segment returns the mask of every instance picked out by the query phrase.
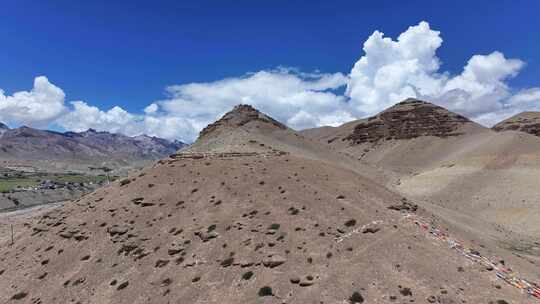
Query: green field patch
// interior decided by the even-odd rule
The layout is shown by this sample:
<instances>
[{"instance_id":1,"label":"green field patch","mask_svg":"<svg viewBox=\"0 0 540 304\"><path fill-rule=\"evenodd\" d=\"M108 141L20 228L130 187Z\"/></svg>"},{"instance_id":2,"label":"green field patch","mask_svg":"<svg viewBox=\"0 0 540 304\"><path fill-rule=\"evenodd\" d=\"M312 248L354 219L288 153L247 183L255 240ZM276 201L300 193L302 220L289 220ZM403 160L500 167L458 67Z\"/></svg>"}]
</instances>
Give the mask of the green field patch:
<instances>
[{"instance_id":1,"label":"green field patch","mask_svg":"<svg viewBox=\"0 0 540 304\"><path fill-rule=\"evenodd\" d=\"M8 192L14 189L19 188L23 188L37 186L40 182L40 180L36 178L14 178L12 179L0 179L0 192Z\"/></svg>"},{"instance_id":2,"label":"green field patch","mask_svg":"<svg viewBox=\"0 0 540 304\"><path fill-rule=\"evenodd\" d=\"M68 173L64 174L42 173L38 173L27 176L17 177L8 177L0 178L0 192L4 193L20 188L36 187L42 182L48 180L56 182L65 183L92 183L94 184L107 181L107 177L104 175L94 175L74 174Z\"/></svg>"}]
</instances>

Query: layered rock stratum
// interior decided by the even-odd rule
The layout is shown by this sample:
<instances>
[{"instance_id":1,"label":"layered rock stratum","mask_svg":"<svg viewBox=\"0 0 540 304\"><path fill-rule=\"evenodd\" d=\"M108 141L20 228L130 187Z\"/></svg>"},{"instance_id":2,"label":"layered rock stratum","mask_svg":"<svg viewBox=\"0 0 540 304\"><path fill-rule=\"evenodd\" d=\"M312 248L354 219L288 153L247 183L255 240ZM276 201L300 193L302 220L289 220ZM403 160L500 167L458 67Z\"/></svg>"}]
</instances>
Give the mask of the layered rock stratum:
<instances>
[{"instance_id":1,"label":"layered rock stratum","mask_svg":"<svg viewBox=\"0 0 540 304\"><path fill-rule=\"evenodd\" d=\"M492 129L498 132L509 131L518 131L528 133L540 137L540 112L523 112L507 119L495 125Z\"/></svg>"}]
</instances>

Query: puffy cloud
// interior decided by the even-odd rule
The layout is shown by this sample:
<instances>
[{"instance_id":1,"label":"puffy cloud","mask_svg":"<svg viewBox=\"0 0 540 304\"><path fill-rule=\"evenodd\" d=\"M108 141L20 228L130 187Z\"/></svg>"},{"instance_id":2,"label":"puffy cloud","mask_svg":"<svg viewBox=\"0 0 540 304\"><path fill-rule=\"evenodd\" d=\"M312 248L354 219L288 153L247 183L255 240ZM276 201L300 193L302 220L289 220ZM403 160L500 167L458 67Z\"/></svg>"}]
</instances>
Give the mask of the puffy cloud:
<instances>
[{"instance_id":1,"label":"puffy cloud","mask_svg":"<svg viewBox=\"0 0 540 304\"><path fill-rule=\"evenodd\" d=\"M312 72L308 73L292 68L279 67L273 70L266 70L211 82L189 83L166 87L167 98L152 102L138 113L130 113L117 106L105 111L81 101L75 101L65 108L63 91L50 83L45 77L36 77L33 90L26 92L18 92L6 97L0 90L0 119L5 121L40 126L54 123L68 130L83 131L89 128L132 135L145 134L171 139L193 141L200 130L239 103L250 104L294 128L299 129L327 125L336 126L354 119L374 114L408 97L415 97L430 101L458 112L488 126L519 112L540 109L540 88L533 88L517 91L509 86L507 80L518 75L525 64L521 60L508 58L496 51L486 55L473 55L459 74L455 75L441 70L441 61L436 54L442 43L441 33L432 29L426 21L405 30L395 40L376 30L363 44L364 53L354 65L349 74ZM346 93L338 93L344 88Z\"/></svg>"},{"instance_id":2,"label":"puffy cloud","mask_svg":"<svg viewBox=\"0 0 540 304\"><path fill-rule=\"evenodd\" d=\"M461 74L453 76L449 73L440 71L440 61L435 52L443 44L440 32L432 30L427 22L421 22L417 25L410 27L395 40L385 37L383 33L376 31L365 41L363 49L365 54L356 62L350 74L350 80L347 86L346 94L350 99L351 106L361 115L372 115L408 97L422 98L458 112L487 125L495 123L498 118L512 115L518 110L512 102L512 93L505 80L517 75L525 64L519 59L507 59L500 51L485 55L474 55L468 61Z\"/></svg>"},{"instance_id":3,"label":"puffy cloud","mask_svg":"<svg viewBox=\"0 0 540 304\"><path fill-rule=\"evenodd\" d=\"M134 135L138 134L140 127L137 126L137 121L140 119L135 115L129 113L120 107L116 106L107 111L103 111L82 101L71 102L72 108L70 112L58 119L57 123L66 129L78 132L84 131L90 128L95 129L100 131L104 130L116 133L118 132L130 135Z\"/></svg>"},{"instance_id":4,"label":"puffy cloud","mask_svg":"<svg viewBox=\"0 0 540 304\"><path fill-rule=\"evenodd\" d=\"M452 109L473 117L502 109L505 101L510 95L509 89L504 81L510 77L514 77L524 65L522 61L515 59L506 59L502 53L498 52L494 52L488 55L474 55L468 62L461 74L450 79L445 83L440 95L433 96L433 99Z\"/></svg>"},{"instance_id":5,"label":"puffy cloud","mask_svg":"<svg viewBox=\"0 0 540 304\"><path fill-rule=\"evenodd\" d=\"M134 136L144 134L170 139L179 139L188 140L196 137L198 131L190 127L192 123L180 117L176 117L168 115L158 114L158 105L152 104L145 109L146 115L138 115L130 113L120 107L116 106L107 111L103 111L82 101L75 101L71 103L72 107L71 111L57 120L56 123L66 129L78 132L86 131L91 128L100 131L106 131L114 133L121 133L130 136Z\"/></svg>"},{"instance_id":6,"label":"puffy cloud","mask_svg":"<svg viewBox=\"0 0 540 304\"><path fill-rule=\"evenodd\" d=\"M428 23L422 21L419 25L411 27L405 32L400 35L396 41L384 36L382 32L376 31L365 41L363 48L365 54L355 63L351 71L346 93L351 99L352 106L360 113L367 114L373 114L405 98L422 94L430 94L439 89L442 76L434 75L439 67L439 59L435 56L435 52L442 42L439 32L431 30Z\"/></svg>"},{"instance_id":7,"label":"puffy cloud","mask_svg":"<svg viewBox=\"0 0 540 304\"><path fill-rule=\"evenodd\" d=\"M492 125L519 113L527 111L540 111L540 88L529 89L520 91L510 97L499 109L479 115L474 119L478 122L485 125Z\"/></svg>"},{"instance_id":8,"label":"puffy cloud","mask_svg":"<svg viewBox=\"0 0 540 304\"><path fill-rule=\"evenodd\" d=\"M344 96L338 95L332 91L345 85L347 78L340 73L332 74L303 74L287 69L279 69L270 71L262 71L237 78L231 78L208 83L195 83L172 86L166 89L171 98L157 102L168 115L180 117L192 122L192 128L199 130L222 115L236 104L247 103L255 107L294 128L321 126L327 124L337 125L346 121L351 117L340 115L348 105Z\"/></svg>"},{"instance_id":9,"label":"puffy cloud","mask_svg":"<svg viewBox=\"0 0 540 304\"><path fill-rule=\"evenodd\" d=\"M521 91L514 95L509 99L509 103L511 106L528 108L532 109L536 109L540 108L540 88L534 88L530 89Z\"/></svg>"},{"instance_id":10,"label":"puffy cloud","mask_svg":"<svg viewBox=\"0 0 540 304\"><path fill-rule=\"evenodd\" d=\"M130 135L146 134L171 139L190 141L196 138L200 130L239 103L248 103L284 122L295 128L301 128L328 125L338 125L354 118L344 109L348 107L345 96L339 96L332 91L346 84L347 78L341 74L301 73L293 69L280 68L272 71L262 71L244 76L206 83L194 83L171 86L166 89L169 98L151 104L144 109L144 114L131 114L119 107L114 107L107 111L103 111L82 101L71 102L71 111L58 119L56 123L68 130L81 131L91 128L102 131L118 132Z\"/></svg>"},{"instance_id":11,"label":"puffy cloud","mask_svg":"<svg viewBox=\"0 0 540 304\"><path fill-rule=\"evenodd\" d=\"M0 90L0 120L5 122L17 124L24 124L29 126L44 127L52 122L61 115L63 114L66 109L64 105L65 94L61 89L50 83L45 76L35 77L34 86L31 91L22 91L13 93L11 96L6 96L2 90Z\"/></svg>"},{"instance_id":12,"label":"puffy cloud","mask_svg":"<svg viewBox=\"0 0 540 304\"><path fill-rule=\"evenodd\" d=\"M158 105L154 103L151 104L144 109L144 111L145 113L151 115L149 114L153 114L157 112L158 110Z\"/></svg>"}]
</instances>

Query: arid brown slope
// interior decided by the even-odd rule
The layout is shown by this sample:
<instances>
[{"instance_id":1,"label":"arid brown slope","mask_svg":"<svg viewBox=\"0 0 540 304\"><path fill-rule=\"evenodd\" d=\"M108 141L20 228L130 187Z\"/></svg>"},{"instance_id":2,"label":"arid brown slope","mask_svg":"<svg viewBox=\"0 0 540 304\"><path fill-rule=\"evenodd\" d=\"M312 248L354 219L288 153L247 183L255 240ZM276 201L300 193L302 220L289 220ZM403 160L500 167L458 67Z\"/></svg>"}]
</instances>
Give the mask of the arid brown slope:
<instances>
[{"instance_id":1,"label":"arid brown slope","mask_svg":"<svg viewBox=\"0 0 540 304\"><path fill-rule=\"evenodd\" d=\"M495 125L492 129L498 132L507 131L519 131L531 134L540 137L540 112L523 112L505 120Z\"/></svg>"},{"instance_id":2,"label":"arid brown slope","mask_svg":"<svg viewBox=\"0 0 540 304\"><path fill-rule=\"evenodd\" d=\"M504 256L504 263L535 281L538 268L526 258L506 255L487 238L481 242L467 241L478 236L416 208L414 204L363 176L361 168L339 161L332 162L330 152L305 139L290 129L283 129L270 122L251 119L240 126L221 128L208 133L189 150L180 152L198 157L163 160L154 166L99 190L74 203L65 205L16 227L15 245L9 246L8 226L2 226L0 238L0 302L19 303L369 303L487 303L501 299L522 303L530 300L513 288L496 279L494 272L458 254L417 227L407 215L412 212L454 235L486 256ZM230 155L253 155L236 157Z\"/></svg>"},{"instance_id":3,"label":"arid brown slope","mask_svg":"<svg viewBox=\"0 0 540 304\"><path fill-rule=\"evenodd\" d=\"M27 223L18 235L12 248L3 242L0 254L0 302L19 303L306 303L362 303L348 301L357 292L367 303L412 302L423 303L430 299L444 303L483 303L497 299L523 301L524 297L511 287L495 281L493 273L484 270L445 247L436 245L398 212L386 207L401 204L401 198L347 170L292 156L185 160L165 162L136 176L98 191L73 204L64 206ZM373 221L381 222L357 230Z\"/></svg>"},{"instance_id":4,"label":"arid brown slope","mask_svg":"<svg viewBox=\"0 0 540 304\"><path fill-rule=\"evenodd\" d=\"M463 123L458 130L461 135L444 137L430 136L420 136L405 140L401 139L382 140L352 144L344 139L351 134L359 122L355 121L336 128L324 128L302 131L303 135L359 160L364 163L387 172L386 185L419 202L425 202L423 206L445 218L475 230L482 231L491 236L495 235L507 247L518 249L520 254L533 254L540 257L540 248L534 244L540 230L540 207L537 203L540 199L540 190L536 182L540 177L540 137L520 132L497 132L470 122ZM416 117L413 113L401 112L401 116ZM392 111L402 106L398 104L382 113Z\"/></svg>"},{"instance_id":5,"label":"arid brown slope","mask_svg":"<svg viewBox=\"0 0 540 304\"><path fill-rule=\"evenodd\" d=\"M491 131L458 114L431 103L409 98L370 118L353 121L338 127L326 127L304 130L300 132L305 137L323 144L335 150L386 170L400 173L408 173L419 168L429 167L434 164L438 165L456 145L455 143L460 141L464 138L474 136L481 138Z\"/></svg>"},{"instance_id":6,"label":"arid brown slope","mask_svg":"<svg viewBox=\"0 0 540 304\"><path fill-rule=\"evenodd\" d=\"M296 142L300 136L293 130L279 122L248 105L237 105L217 121L209 125L201 131L198 139L191 145L180 151L187 152L275 152L284 150L283 145L297 145Z\"/></svg>"},{"instance_id":7,"label":"arid brown slope","mask_svg":"<svg viewBox=\"0 0 540 304\"><path fill-rule=\"evenodd\" d=\"M220 119L203 130L197 140L191 145L179 151L182 158L189 154L228 153L260 153L268 155L274 155L282 153L291 154L332 164L337 164L355 171L374 180L383 180L379 171L363 164L348 156L335 152L329 147L307 138L254 108L248 105L238 105Z\"/></svg>"}]
</instances>

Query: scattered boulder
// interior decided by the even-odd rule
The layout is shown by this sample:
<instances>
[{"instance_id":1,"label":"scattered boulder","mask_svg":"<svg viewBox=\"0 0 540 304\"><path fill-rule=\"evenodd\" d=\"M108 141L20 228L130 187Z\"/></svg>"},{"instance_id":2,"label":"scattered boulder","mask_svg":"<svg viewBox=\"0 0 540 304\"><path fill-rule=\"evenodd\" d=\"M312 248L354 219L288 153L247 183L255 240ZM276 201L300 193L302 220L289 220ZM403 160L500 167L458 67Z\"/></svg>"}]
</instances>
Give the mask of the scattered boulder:
<instances>
[{"instance_id":1,"label":"scattered boulder","mask_svg":"<svg viewBox=\"0 0 540 304\"><path fill-rule=\"evenodd\" d=\"M367 227L362 230L362 233L367 234L367 233L371 233L372 234L377 232L381 230L381 228L376 226L374 227Z\"/></svg>"},{"instance_id":2,"label":"scattered boulder","mask_svg":"<svg viewBox=\"0 0 540 304\"><path fill-rule=\"evenodd\" d=\"M290 278L290 282L293 284L297 284L300 283L301 279L301 278L297 276L293 276Z\"/></svg>"},{"instance_id":3,"label":"scattered boulder","mask_svg":"<svg viewBox=\"0 0 540 304\"><path fill-rule=\"evenodd\" d=\"M286 258L283 257L278 255L272 255L272 256L263 260L263 265L266 267L273 268L283 264L287 261Z\"/></svg>"},{"instance_id":4,"label":"scattered boulder","mask_svg":"<svg viewBox=\"0 0 540 304\"><path fill-rule=\"evenodd\" d=\"M304 287L312 286L315 282L314 281L314 277L311 275L307 275L303 277L302 277L299 283L299 286Z\"/></svg>"},{"instance_id":5,"label":"scattered boulder","mask_svg":"<svg viewBox=\"0 0 540 304\"><path fill-rule=\"evenodd\" d=\"M244 280L248 280L252 278L251 277L255 274L251 271L249 271L247 272L242 275L242 279Z\"/></svg>"},{"instance_id":6,"label":"scattered boulder","mask_svg":"<svg viewBox=\"0 0 540 304\"><path fill-rule=\"evenodd\" d=\"M170 248L172 249L168 249L167 253L172 256L178 254L184 250L184 248Z\"/></svg>"},{"instance_id":7,"label":"scattered boulder","mask_svg":"<svg viewBox=\"0 0 540 304\"><path fill-rule=\"evenodd\" d=\"M403 287L399 286L399 291L402 296L411 296L413 295L411 289L407 287Z\"/></svg>"},{"instance_id":8,"label":"scattered boulder","mask_svg":"<svg viewBox=\"0 0 540 304\"><path fill-rule=\"evenodd\" d=\"M195 235L199 237L203 242L207 242L212 239L217 238L219 235L220 234L215 231L205 232L197 231L199 232L195 232Z\"/></svg>"},{"instance_id":9,"label":"scattered boulder","mask_svg":"<svg viewBox=\"0 0 540 304\"><path fill-rule=\"evenodd\" d=\"M108 232L110 236L121 235L122 235L128 232L128 227L115 225L107 229Z\"/></svg>"},{"instance_id":10,"label":"scattered boulder","mask_svg":"<svg viewBox=\"0 0 540 304\"><path fill-rule=\"evenodd\" d=\"M414 212L418 209L418 205L410 203L407 199L403 198L400 203L391 205L387 207L388 209L392 210L410 212Z\"/></svg>"},{"instance_id":11,"label":"scattered boulder","mask_svg":"<svg viewBox=\"0 0 540 304\"><path fill-rule=\"evenodd\" d=\"M20 300L25 298L28 294L27 292L19 292L17 293L10 298L13 300Z\"/></svg>"},{"instance_id":12,"label":"scattered boulder","mask_svg":"<svg viewBox=\"0 0 540 304\"><path fill-rule=\"evenodd\" d=\"M355 226L357 222L356 221L355 219L351 219L347 221L343 224L347 227L350 227Z\"/></svg>"},{"instance_id":13,"label":"scattered boulder","mask_svg":"<svg viewBox=\"0 0 540 304\"><path fill-rule=\"evenodd\" d=\"M169 263L169 260L157 260L155 264L155 268L161 268L165 266Z\"/></svg>"},{"instance_id":14,"label":"scattered boulder","mask_svg":"<svg viewBox=\"0 0 540 304\"><path fill-rule=\"evenodd\" d=\"M123 255L127 255L129 254L135 250L139 248L139 243L134 241L129 241L129 242L122 244L120 248L117 252L118 255L125 254Z\"/></svg>"},{"instance_id":15,"label":"scattered boulder","mask_svg":"<svg viewBox=\"0 0 540 304\"><path fill-rule=\"evenodd\" d=\"M140 203L143 202L144 198L145 197L138 197L133 199L132 198L132 203L136 205L142 204Z\"/></svg>"},{"instance_id":16,"label":"scattered boulder","mask_svg":"<svg viewBox=\"0 0 540 304\"><path fill-rule=\"evenodd\" d=\"M232 265L234 261L234 258L232 257L228 257L230 258L227 258L220 263L221 266L224 267L228 267Z\"/></svg>"},{"instance_id":17,"label":"scattered boulder","mask_svg":"<svg viewBox=\"0 0 540 304\"><path fill-rule=\"evenodd\" d=\"M129 281L126 281L118 285L117 290L121 290L126 288L129 284Z\"/></svg>"}]
</instances>

